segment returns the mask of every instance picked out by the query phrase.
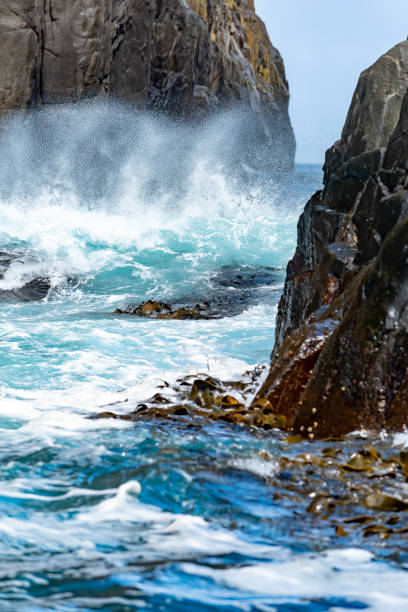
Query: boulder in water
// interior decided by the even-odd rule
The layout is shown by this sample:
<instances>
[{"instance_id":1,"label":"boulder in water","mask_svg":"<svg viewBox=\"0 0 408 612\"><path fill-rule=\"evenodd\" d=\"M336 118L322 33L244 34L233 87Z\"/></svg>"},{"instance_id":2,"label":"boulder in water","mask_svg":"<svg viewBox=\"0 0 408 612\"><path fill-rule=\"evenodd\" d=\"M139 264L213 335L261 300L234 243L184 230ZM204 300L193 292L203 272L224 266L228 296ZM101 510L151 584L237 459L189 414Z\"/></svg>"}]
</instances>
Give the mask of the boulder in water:
<instances>
[{"instance_id":1,"label":"boulder in water","mask_svg":"<svg viewBox=\"0 0 408 612\"><path fill-rule=\"evenodd\" d=\"M209 318L203 314L204 307L197 305L194 309L184 308L186 307L173 308L169 304L159 301L148 300L135 308L119 309L115 310L114 314L122 314L133 315L145 318L179 320L204 319Z\"/></svg>"},{"instance_id":2,"label":"boulder in water","mask_svg":"<svg viewBox=\"0 0 408 612\"><path fill-rule=\"evenodd\" d=\"M6 302L10 303L17 302L40 301L46 297L51 287L50 279L43 277L37 277L23 284L19 287L11 289L0 289L0 302ZM12 253L4 252L0 252L0 280L3 278L5 273L11 264L19 258L18 256Z\"/></svg>"},{"instance_id":3,"label":"boulder in water","mask_svg":"<svg viewBox=\"0 0 408 612\"><path fill-rule=\"evenodd\" d=\"M191 319L195 320L206 319L216 319L240 314L251 305L275 300L276 293L281 276L280 271L274 268L262 266L257 267L246 265L224 265L203 280L199 289L189 295L180 298L172 304L164 301L150 299L136 306L130 305L123 309L117 309L114 314L125 314L158 319L176 319L180 320Z\"/></svg>"}]
</instances>

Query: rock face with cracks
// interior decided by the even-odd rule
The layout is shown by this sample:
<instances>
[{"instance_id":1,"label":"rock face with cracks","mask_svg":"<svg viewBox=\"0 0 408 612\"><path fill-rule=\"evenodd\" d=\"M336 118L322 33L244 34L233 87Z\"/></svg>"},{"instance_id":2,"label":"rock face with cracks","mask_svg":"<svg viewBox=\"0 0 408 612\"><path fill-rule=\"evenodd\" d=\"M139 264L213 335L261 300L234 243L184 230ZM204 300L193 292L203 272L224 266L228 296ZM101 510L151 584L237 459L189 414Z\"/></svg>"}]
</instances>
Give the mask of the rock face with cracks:
<instances>
[{"instance_id":1,"label":"rock face with cracks","mask_svg":"<svg viewBox=\"0 0 408 612\"><path fill-rule=\"evenodd\" d=\"M289 428L310 438L341 435L359 428L397 430L408 424L408 116L408 42L403 42L392 49L361 75L341 138L326 154L324 189L314 195L307 205L298 225L298 243L295 255L288 267L285 287L279 308L276 337L270 372L258 395L269 399L276 411L287 416Z\"/></svg>"},{"instance_id":2,"label":"rock face with cracks","mask_svg":"<svg viewBox=\"0 0 408 612\"><path fill-rule=\"evenodd\" d=\"M12 110L36 107L46 104L71 101L105 94L142 107L187 116L204 114L211 110L238 104L245 117L246 128L241 135L243 144L255 143L252 161L255 166L268 158L270 168L288 169L293 166L295 141L288 113L289 92L282 58L270 41L265 26L256 14L253 0L126 0L119 2L108 0L4 0L0 5L0 115Z\"/></svg>"}]
</instances>

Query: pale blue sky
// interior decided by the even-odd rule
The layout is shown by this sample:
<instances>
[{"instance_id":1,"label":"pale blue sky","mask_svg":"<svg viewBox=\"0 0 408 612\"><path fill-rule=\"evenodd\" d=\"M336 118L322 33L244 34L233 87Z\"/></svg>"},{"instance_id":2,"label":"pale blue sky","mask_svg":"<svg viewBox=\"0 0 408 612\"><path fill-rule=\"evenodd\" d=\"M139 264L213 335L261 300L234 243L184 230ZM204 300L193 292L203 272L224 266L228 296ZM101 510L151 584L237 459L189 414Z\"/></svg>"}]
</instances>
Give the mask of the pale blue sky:
<instances>
[{"instance_id":1,"label":"pale blue sky","mask_svg":"<svg viewBox=\"0 0 408 612\"><path fill-rule=\"evenodd\" d=\"M396 43L408 37L408 5L406 0L255 0L257 11L266 23L273 44L278 47L284 59L291 92L290 110L298 144L297 160L301 162L321 162L324 158L324 152L339 137L359 74Z\"/></svg>"}]
</instances>

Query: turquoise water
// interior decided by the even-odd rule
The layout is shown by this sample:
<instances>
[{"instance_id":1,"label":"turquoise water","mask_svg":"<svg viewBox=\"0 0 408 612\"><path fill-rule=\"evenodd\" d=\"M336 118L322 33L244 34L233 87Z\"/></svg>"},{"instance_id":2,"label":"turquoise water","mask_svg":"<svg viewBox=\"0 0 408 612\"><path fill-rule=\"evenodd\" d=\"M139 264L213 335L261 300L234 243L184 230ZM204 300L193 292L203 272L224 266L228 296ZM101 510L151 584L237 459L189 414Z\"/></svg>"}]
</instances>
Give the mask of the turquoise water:
<instances>
[{"instance_id":1,"label":"turquoise water","mask_svg":"<svg viewBox=\"0 0 408 612\"><path fill-rule=\"evenodd\" d=\"M211 610L279 612L406 609L408 589L404 568L378 562L373 552L352 539L340 546L337 538L297 514L297 501L279 501L274 480L287 478L276 466L284 444L277 434L258 434L221 424L196 425L136 424L88 419L104 405L125 401L129 411L157 390L163 379L171 383L179 376L201 372L231 380L258 364L267 364L273 344L275 317L286 265L295 247L297 219L308 197L321 185L320 167L297 166L294 175L282 179L232 172L234 120L228 115L191 130L118 107L95 105L54 109L28 117L15 117L3 130L0 142L0 250L15 256L0 282L0 293L13 290L38 277L47 277L52 285L47 297L38 302L2 302L0 310L0 609L26 611L153 610L206 612ZM247 270L267 275L252 289L235 315L207 321L155 321L113 315L114 310L152 298L171 301L193 298L214 300L221 291L234 301L237 289L218 279Z\"/></svg>"}]
</instances>

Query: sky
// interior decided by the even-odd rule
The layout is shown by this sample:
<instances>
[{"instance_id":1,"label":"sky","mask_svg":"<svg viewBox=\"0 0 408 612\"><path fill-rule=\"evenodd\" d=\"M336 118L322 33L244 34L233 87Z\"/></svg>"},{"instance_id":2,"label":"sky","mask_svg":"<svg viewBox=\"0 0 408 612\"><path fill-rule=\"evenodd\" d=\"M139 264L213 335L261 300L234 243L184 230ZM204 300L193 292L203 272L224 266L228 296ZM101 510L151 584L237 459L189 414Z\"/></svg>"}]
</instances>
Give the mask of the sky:
<instances>
[{"instance_id":1,"label":"sky","mask_svg":"<svg viewBox=\"0 0 408 612\"><path fill-rule=\"evenodd\" d=\"M280 50L284 60L291 93L290 112L297 140L297 162L320 163L324 160L324 152L339 138L359 75L366 68L393 46L408 37L408 0L254 0L258 15L265 21L273 44Z\"/></svg>"}]
</instances>

